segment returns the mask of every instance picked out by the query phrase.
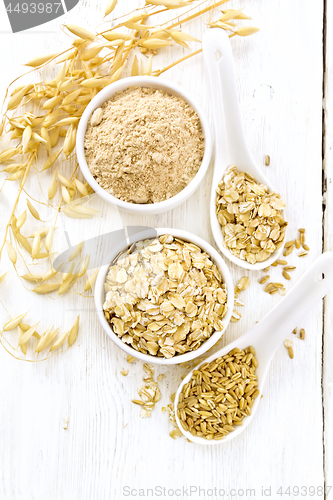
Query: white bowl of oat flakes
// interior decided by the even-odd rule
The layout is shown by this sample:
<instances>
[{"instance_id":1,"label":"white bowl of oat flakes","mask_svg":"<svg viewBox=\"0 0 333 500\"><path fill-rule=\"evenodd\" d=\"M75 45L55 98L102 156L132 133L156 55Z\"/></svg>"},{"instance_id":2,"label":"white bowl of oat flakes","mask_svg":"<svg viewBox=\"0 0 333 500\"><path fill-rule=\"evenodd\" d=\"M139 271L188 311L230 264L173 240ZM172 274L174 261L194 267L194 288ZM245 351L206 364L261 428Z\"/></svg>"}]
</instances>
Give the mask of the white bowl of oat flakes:
<instances>
[{"instance_id":1,"label":"white bowl of oat flakes","mask_svg":"<svg viewBox=\"0 0 333 500\"><path fill-rule=\"evenodd\" d=\"M152 214L161 213L171 209L182 203L197 189L208 168L212 151L212 138L209 123L202 110L188 92L176 84L156 77L143 76L125 78L106 87L93 98L81 117L77 133L76 146L77 157L82 172L86 180L95 192L106 201L128 212L143 214Z\"/></svg>"},{"instance_id":2,"label":"white bowl of oat flakes","mask_svg":"<svg viewBox=\"0 0 333 500\"><path fill-rule=\"evenodd\" d=\"M196 235L180 230L163 228L149 230L139 233L112 250L107 264L100 268L95 287L95 304L98 318L105 332L126 353L145 362L160 364L177 364L189 361L205 353L222 337L228 325L233 311L234 297L233 281L228 268L221 256L211 245Z\"/></svg>"}]
</instances>

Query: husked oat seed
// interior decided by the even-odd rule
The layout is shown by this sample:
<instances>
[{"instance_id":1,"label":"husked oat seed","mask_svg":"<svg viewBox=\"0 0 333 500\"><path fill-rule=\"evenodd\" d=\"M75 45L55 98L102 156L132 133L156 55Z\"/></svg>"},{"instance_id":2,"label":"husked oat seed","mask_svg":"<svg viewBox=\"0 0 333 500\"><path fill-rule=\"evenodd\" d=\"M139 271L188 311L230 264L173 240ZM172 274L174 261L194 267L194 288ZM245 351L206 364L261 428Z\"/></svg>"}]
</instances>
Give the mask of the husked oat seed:
<instances>
[{"instance_id":1,"label":"husked oat seed","mask_svg":"<svg viewBox=\"0 0 333 500\"><path fill-rule=\"evenodd\" d=\"M294 241L293 240L288 242L284 245L284 248L288 248L293 246L294 245Z\"/></svg>"},{"instance_id":2,"label":"husked oat seed","mask_svg":"<svg viewBox=\"0 0 333 500\"><path fill-rule=\"evenodd\" d=\"M284 257L285 255L285 257L289 255L293 252L294 248L294 245L293 245L291 246L290 246L284 250L283 255Z\"/></svg>"},{"instance_id":3,"label":"husked oat seed","mask_svg":"<svg viewBox=\"0 0 333 500\"><path fill-rule=\"evenodd\" d=\"M223 319L227 311L227 290L219 271L208 255L197 246L169 235L163 235L158 238L139 241L112 263L107 274L105 285L104 315L114 332L120 337L122 341L141 353L168 358L196 349L216 331L224 330ZM240 286L244 289L249 285L249 278L245 277Z\"/></svg>"},{"instance_id":4,"label":"husked oat seed","mask_svg":"<svg viewBox=\"0 0 333 500\"><path fill-rule=\"evenodd\" d=\"M287 223L283 218L282 213L285 204L280 195L274 192L270 192L267 186L257 183L250 174L238 171L237 166L230 166L226 171L216 190L216 202L215 200L217 218L222 230L225 245L235 256L252 264L265 261L270 257L272 253L283 245Z\"/></svg>"},{"instance_id":5,"label":"husked oat seed","mask_svg":"<svg viewBox=\"0 0 333 500\"><path fill-rule=\"evenodd\" d=\"M303 341L305 338L305 330L302 328L300 331L300 337Z\"/></svg>"},{"instance_id":6,"label":"husked oat seed","mask_svg":"<svg viewBox=\"0 0 333 500\"><path fill-rule=\"evenodd\" d=\"M302 251L304 252L300 252L298 255L298 257L304 257L308 255L308 252L306 251Z\"/></svg>"},{"instance_id":7,"label":"husked oat seed","mask_svg":"<svg viewBox=\"0 0 333 500\"><path fill-rule=\"evenodd\" d=\"M194 436L201 437L208 440L212 439L219 440L224 438L238 426L242 424L242 420L251 413L252 405L259 394L258 385L258 379L255 373L258 363L252 346L242 350L237 347L224 356L216 359L209 363L204 363L193 371L191 380L184 385L180 394L177 407L177 415L184 430L189 432Z\"/></svg>"},{"instance_id":8,"label":"husked oat seed","mask_svg":"<svg viewBox=\"0 0 333 500\"><path fill-rule=\"evenodd\" d=\"M289 274L287 273L289 272L283 271L282 273L283 277L287 280L291 280L291 278Z\"/></svg>"},{"instance_id":9,"label":"husked oat seed","mask_svg":"<svg viewBox=\"0 0 333 500\"><path fill-rule=\"evenodd\" d=\"M114 196L124 201L141 204L161 202L174 196L185 188L195 176L201 164L204 153L204 138L199 117L192 107L181 98L156 89L132 87L124 91L119 92L94 112L87 127L84 142L86 160L92 174L101 187Z\"/></svg>"}]
</instances>

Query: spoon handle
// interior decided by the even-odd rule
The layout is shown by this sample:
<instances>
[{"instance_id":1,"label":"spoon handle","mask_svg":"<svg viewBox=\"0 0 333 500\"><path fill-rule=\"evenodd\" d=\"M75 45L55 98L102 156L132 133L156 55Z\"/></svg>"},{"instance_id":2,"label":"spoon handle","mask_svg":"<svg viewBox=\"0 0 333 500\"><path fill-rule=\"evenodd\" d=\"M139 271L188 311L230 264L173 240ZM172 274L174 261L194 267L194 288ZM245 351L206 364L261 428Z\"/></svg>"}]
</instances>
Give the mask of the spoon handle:
<instances>
[{"instance_id":1,"label":"spoon handle","mask_svg":"<svg viewBox=\"0 0 333 500\"><path fill-rule=\"evenodd\" d=\"M213 106L213 116L215 132L215 161L218 160L219 164L219 168L215 168L215 174L220 176L231 163L236 164L240 167L248 165L250 155L245 140L241 119L236 89L236 84L232 51L228 35L223 30L217 29L210 29L204 34L203 41L203 53L210 86L211 99Z\"/></svg>"},{"instance_id":2,"label":"spoon handle","mask_svg":"<svg viewBox=\"0 0 333 500\"><path fill-rule=\"evenodd\" d=\"M282 300L250 331L245 335L251 337L260 357L262 355L270 360L283 341L298 325L299 321L333 288L333 252L327 252L318 257L306 272Z\"/></svg>"}]
</instances>

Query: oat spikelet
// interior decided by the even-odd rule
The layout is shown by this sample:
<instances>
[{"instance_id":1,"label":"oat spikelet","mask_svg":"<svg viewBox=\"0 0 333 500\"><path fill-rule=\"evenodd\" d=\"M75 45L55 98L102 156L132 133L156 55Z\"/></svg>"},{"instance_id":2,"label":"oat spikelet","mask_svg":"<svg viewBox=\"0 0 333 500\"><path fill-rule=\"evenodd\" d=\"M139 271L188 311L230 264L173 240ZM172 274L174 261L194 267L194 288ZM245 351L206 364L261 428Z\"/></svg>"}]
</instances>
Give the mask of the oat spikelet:
<instances>
[{"instance_id":1,"label":"oat spikelet","mask_svg":"<svg viewBox=\"0 0 333 500\"><path fill-rule=\"evenodd\" d=\"M71 197L68 191L65 186L62 186L61 189L61 191L63 199L67 204L71 202Z\"/></svg>"},{"instance_id":2,"label":"oat spikelet","mask_svg":"<svg viewBox=\"0 0 333 500\"><path fill-rule=\"evenodd\" d=\"M9 258L14 265L16 264L17 260L17 255L16 251L13 246L9 241L6 241L7 253Z\"/></svg>"},{"instance_id":3,"label":"oat spikelet","mask_svg":"<svg viewBox=\"0 0 333 500\"><path fill-rule=\"evenodd\" d=\"M199 42L201 41L192 36L187 34L180 31L175 30L170 33L173 40L177 43L185 47L185 48L189 48L188 43L187 45L186 41L194 41Z\"/></svg>"},{"instance_id":4,"label":"oat spikelet","mask_svg":"<svg viewBox=\"0 0 333 500\"><path fill-rule=\"evenodd\" d=\"M248 36L253 34L259 31L259 29L255 27L240 27L235 33L236 35L241 36Z\"/></svg>"},{"instance_id":5,"label":"oat spikelet","mask_svg":"<svg viewBox=\"0 0 333 500\"><path fill-rule=\"evenodd\" d=\"M36 68L44 64L57 56L59 54L47 54L49 55L39 56L41 57L36 57L27 62L25 65L31 67Z\"/></svg>"},{"instance_id":6,"label":"oat spikelet","mask_svg":"<svg viewBox=\"0 0 333 500\"><path fill-rule=\"evenodd\" d=\"M132 65L131 72L131 76L138 76L139 74L139 67L138 60L137 56L135 56Z\"/></svg>"},{"instance_id":7,"label":"oat spikelet","mask_svg":"<svg viewBox=\"0 0 333 500\"><path fill-rule=\"evenodd\" d=\"M73 24L65 25L65 27L72 33L82 39L87 40L93 41L95 39L95 35L89 31L83 28Z\"/></svg>"},{"instance_id":8,"label":"oat spikelet","mask_svg":"<svg viewBox=\"0 0 333 500\"><path fill-rule=\"evenodd\" d=\"M63 147L63 151L66 157L67 157L71 154L74 149L76 140L76 133L77 129L73 127L73 125L71 125L71 126L68 130L68 134L66 136L65 141Z\"/></svg>"},{"instance_id":9,"label":"oat spikelet","mask_svg":"<svg viewBox=\"0 0 333 500\"><path fill-rule=\"evenodd\" d=\"M50 329L42 335L37 344L35 348L35 353L39 353L43 351L54 339L57 335L59 330L55 329Z\"/></svg>"},{"instance_id":10,"label":"oat spikelet","mask_svg":"<svg viewBox=\"0 0 333 500\"><path fill-rule=\"evenodd\" d=\"M57 173L57 176L62 185L70 189L74 189L74 186L71 181L70 181L65 177L59 173Z\"/></svg>"},{"instance_id":11,"label":"oat spikelet","mask_svg":"<svg viewBox=\"0 0 333 500\"><path fill-rule=\"evenodd\" d=\"M45 240L45 250L48 252L50 252L53 244L53 237L54 227L52 227L50 228Z\"/></svg>"},{"instance_id":12,"label":"oat spikelet","mask_svg":"<svg viewBox=\"0 0 333 500\"><path fill-rule=\"evenodd\" d=\"M191 5L190 4L190 2L181 0L146 0L146 5L163 6L169 9L176 9L182 7Z\"/></svg>"},{"instance_id":13,"label":"oat spikelet","mask_svg":"<svg viewBox=\"0 0 333 500\"><path fill-rule=\"evenodd\" d=\"M109 15L115 8L117 3L117 0L108 0L105 10L105 16Z\"/></svg>"},{"instance_id":14,"label":"oat spikelet","mask_svg":"<svg viewBox=\"0 0 333 500\"><path fill-rule=\"evenodd\" d=\"M125 41L131 40L134 38L131 35L115 31L111 30L102 34L103 37L107 40L111 42L114 41L122 40L122 44Z\"/></svg>"},{"instance_id":15,"label":"oat spikelet","mask_svg":"<svg viewBox=\"0 0 333 500\"><path fill-rule=\"evenodd\" d=\"M62 101L62 96L56 96L49 99L43 104L42 109L51 110L56 106Z\"/></svg>"},{"instance_id":16,"label":"oat spikelet","mask_svg":"<svg viewBox=\"0 0 333 500\"><path fill-rule=\"evenodd\" d=\"M79 321L80 317L78 316L73 326L70 331L68 338L68 345L71 346L75 343L76 340L78 335L79 325Z\"/></svg>"},{"instance_id":17,"label":"oat spikelet","mask_svg":"<svg viewBox=\"0 0 333 500\"><path fill-rule=\"evenodd\" d=\"M77 117L68 117L63 119L58 122L57 121L57 126L65 126L69 125L78 124L79 120L79 118Z\"/></svg>"},{"instance_id":18,"label":"oat spikelet","mask_svg":"<svg viewBox=\"0 0 333 500\"><path fill-rule=\"evenodd\" d=\"M17 220L16 225L17 229L19 229L23 226L26 221L26 215L27 217L26 209L19 217Z\"/></svg>"},{"instance_id":19,"label":"oat spikelet","mask_svg":"<svg viewBox=\"0 0 333 500\"><path fill-rule=\"evenodd\" d=\"M11 181L15 181L18 180L23 177L24 173L24 170L22 169L13 174L8 177L7 176L7 180Z\"/></svg>"},{"instance_id":20,"label":"oat spikelet","mask_svg":"<svg viewBox=\"0 0 333 500\"><path fill-rule=\"evenodd\" d=\"M89 194L89 192L87 188L82 182L75 178L74 180L76 187L80 193L84 196L88 196Z\"/></svg>"},{"instance_id":21,"label":"oat spikelet","mask_svg":"<svg viewBox=\"0 0 333 500\"><path fill-rule=\"evenodd\" d=\"M62 150L61 148L59 151L52 153L50 157L48 158L43 167L43 171L48 169L53 166L53 165L59 156Z\"/></svg>"},{"instance_id":22,"label":"oat spikelet","mask_svg":"<svg viewBox=\"0 0 333 500\"><path fill-rule=\"evenodd\" d=\"M51 201L55 195L57 188L57 172L54 172L54 174L52 178L51 182L48 189L48 197Z\"/></svg>"},{"instance_id":23,"label":"oat spikelet","mask_svg":"<svg viewBox=\"0 0 333 500\"><path fill-rule=\"evenodd\" d=\"M27 252L31 255L32 251L32 248L28 240L18 231L17 230L14 234L14 236L16 239Z\"/></svg>"},{"instance_id":24,"label":"oat spikelet","mask_svg":"<svg viewBox=\"0 0 333 500\"><path fill-rule=\"evenodd\" d=\"M230 20L230 19L245 20L251 20L252 18L243 13L241 9L237 10L230 9L222 11L224 15L219 19L224 22Z\"/></svg>"},{"instance_id":25,"label":"oat spikelet","mask_svg":"<svg viewBox=\"0 0 333 500\"><path fill-rule=\"evenodd\" d=\"M99 213L98 211L89 207L83 206L74 206L66 205L63 209L63 211L68 217L73 218L83 219L87 218L92 218Z\"/></svg>"},{"instance_id":26,"label":"oat spikelet","mask_svg":"<svg viewBox=\"0 0 333 500\"><path fill-rule=\"evenodd\" d=\"M47 294L59 289L60 285L61 284L55 283L51 284L46 284L38 286L32 290L34 292L38 294Z\"/></svg>"},{"instance_id":27,"label":"oat spikelet","mask_svg":"<svg viewBox=\"0 0 333 500\"><path fill-rule=\"evenodd\" d=\"M50 352L51 352L58 349L60 347L61 347L69 335L70 334L70 330L67 330L63 335L58 338L52 346L51 345Z\"/></svg>"},{"instance_id":28,"label":"oat spikelet","mask_svg":"<svg viewBox=\"0 0 333 500\"><path fill-rule=\"evenodd\" d=\"M74 247L69 256L68 260L70 261L75 260L77 256L78 256L82 249L82 242L80 243Z\"/></svg>"},{"instance_id":29,"label":"oat spikelet","mask_svg":"<svg viewBox=\"0 0 333 500\"><path fill-rule=\"evenodd\" d=\"M27 201L27 206L31 214L35 219L40 220L41 220L38 212L35 208L28 199Z\"/></svg>"},{"instance_id":30,"label":"oat spikelet","mask_svg":"<svg viewBox=\"0 0 333 500\"><path fill-rule=\"evenodd\" d=\"M7 106L7 111L12 110L19 106L21 103L23 98L29 90L29 87L23 87L20 91L14 94L9 100Z\"/></svg>"},{"instance_id":31,"label":"oat spikelet","mask_svg":"<svg viewBox=\"0 0 333 500\"><path fill-rule=\"evenodd\" d=\"M32 129L30 125L28 125L25 129L23 133L22 140L23 153L25 153L27 148L27 146L31 138L32 134Z\"/></svg>"},{"instance_id":32,"label":"oat spikelet","mask_svg":"<svg viewBox=\"0 0 333 500\"><path fill-rule=\"evenodd\" d=\"M84 292L86 292L90 290L93 286L96 280L99 270L96 270L88 279L86 282L84 289Z\"/></svg>"},{"instance_id":33,"label":"oat spikelet","mask_svg":"<svg viewBox=\"0 0 333 500\"><path fill-rule=\"evenodd\" d=\"M0 277L0 284L3 282L6 277L6 276L8 273L8 271L6 272L2 275Z\"/></svg>"},{"instance_id":34,"label":"oat spikelet","mask_svg":"<svg viewBox=\"0 0 333 500\"><path fill-rule=\"evenodd\" d=\"M28 274L21 275L21 278L27 281L32 282L37 282L42 280L43 279L43 275L39 274L28 273Z\"/></svg>"},{"instance_id":35,"label":"oat spikelet","mask_svg":"<svg viewBox=\"0 0 333 500\"><path fill-rule=\"evenodd\" d=\"M33 259L36 259L41 249L41 244L40 235L38 232L34 238L34 239L32 247L32 251L31 254Z\"/></svg>"},{"instance_id":36,"label":"oat spikelet","mask_svg":"<svg viewBox=\"0 0 333 500\"><path fill-rule=\"evenodd\" d=\"M99 88L105 86L110 83L110 79L103 77L94 77L84 80L85 81L81 82L81 86L88 89L92 89Z\"/></svg>"},{"instance_id":37,"label":"oat spikelet","mask_svg":"<svg viewBox=\"0 0 333 500\"><path fill-rule=\"evenodd\" d=\"M79 272L78 276L80 279L86 272L87 271L90 260L90 255L86 255L82 264L82 267L80 273Z\"/></svg>"},{"instance_id":38,"label":"oat spikelet","mask_svg":"<svg viewBox=\"0 0 333 500\"><path fill-rule=\"evenodd\" d=\"M11 320L4 325L3 330L5 331L9 331L17 327L21 322L27 313L24 313Z\"/></svg>"},{"instance_id":39,"label":"oat spikelet","mask_svg":"<svg viewBox=\"0 0 333 500\"><path fill-rule=\"evenodd\" d=\"M150 55L150 57L148 59L146 66L144 70L143 75L148 75L150 76L152 71L153 55Z\"/></svg>"},{"instance_id":40,"label":"oat spikelet","mask_svg":"<svg viewBox=\"0 0 333 500\"><path fill-rule=\"evenodd\" d=\"M20 147L16 147L14 148L10 148L5 150L0 153L0 162L8 161L9 160L16 155L21 154L22 152L22 148Z\"/></svg>"},{"instance_id":41,"label":"oat spikelet","mask_svg":"<svg viewBox=\"0 0 333 500\"><path fill-rule=\"evenodd\" d=\"M19 343L20 346L27 343L33 335L35 332L35 330L39 323L36 323L35 325L31 327L27 330L20 336Z\"/></svg>"},{"instance_id":42,"label":"oat spikelet","mask_svg":"<svg viewBox=\"0 0 333 500\"><path fill-rule=\"evenodd\" d=\"M230 10L223 11L222 10L223 14L220 18L219 21L224 22L224 23L232 19L236 19L238 15L242 13L242 9L238 9L236 10L228 9Z\"/></svg>"},{"instance_id":43,"label":"oat spikelet","mask_svg":"<svg viewBox=\"0 0 333 500\"><path fill-rule=\"evenodd\" d=\"M79 89L72 92L65 97L62 102L62 106L68 105L69 104L73 102L80 94L82 90L80 89ZM99 52L101 49L101 47L97 47L97 48ZM96 48L96 47L94 48L95 50ZM88 52L87 50L86 53Z\"/></svg>"},{"instance_id":44,"label":"oat spikelet","mask_svg":"<svg viewBox=\"0 0 333 500\"><path fill-rule=\"evenodd\" d=\"M141 46L150 50L157 50L171 45L173 42L166 40L159 39L155 38L151 38L140 43Z\"/></svg>"}]
</instances>

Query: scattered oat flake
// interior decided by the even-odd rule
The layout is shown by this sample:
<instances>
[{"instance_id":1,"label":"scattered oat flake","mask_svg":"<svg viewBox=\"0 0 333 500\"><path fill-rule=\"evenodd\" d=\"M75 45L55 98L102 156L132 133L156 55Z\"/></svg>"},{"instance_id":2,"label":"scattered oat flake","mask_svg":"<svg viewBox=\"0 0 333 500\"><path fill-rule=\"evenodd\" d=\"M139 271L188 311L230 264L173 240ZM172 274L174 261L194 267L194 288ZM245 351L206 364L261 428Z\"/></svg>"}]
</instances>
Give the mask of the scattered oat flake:
<instances>
[{"instance_id":1,"label":"scattered oat flake","mask_svg":"<svg viewBox=\"0 0 333 500\"><path fill-rule=\"evenodd\" d=\"M169 434L170 437L174 439L178 439L177 438L182 436L182 433L179 428L177 429L172 430Z\"/></svg>"},{"instance_id":2,"label":"scattered oat flake","mask_svg":"<svg viewBox=\"0 0 333 500\"><path fill-rule=\"evenodd\" d=\"M69 417L70 416L66 416L64 419L63 427L66 431L68 429Z\"/></svg>"},{"instance_id":3,"label":"scattered oat flake","mask_svg":"<svg viewBox=\"0 0 333 500\"><path fill-rule=\"evenodd\" d=\"M284 345L287 349L292 346L292 341L288 339L286 339L283 343Z\"/></svg>"},{"instance_id":4,"label":"scattered oat flake","mask_svg":"<svg viewBox=\"0 0 333 500\"><path fill-rule=\"evenodd\" d=\"M120 373L124 376L127 376L129 372L129 370L124 370L126 369L122 370Z\"/></svg>"},{"instance_id":5,"label":"scattered oat flake","mask_svg":"<svg viewBox=\"0 0 333 500\"><path fill-rule=\"evenodd\" d=\"M131 356L132 355L127 355L127 362L131 364L135 361L135 357Z\"/></svg>"}]
</instances>

